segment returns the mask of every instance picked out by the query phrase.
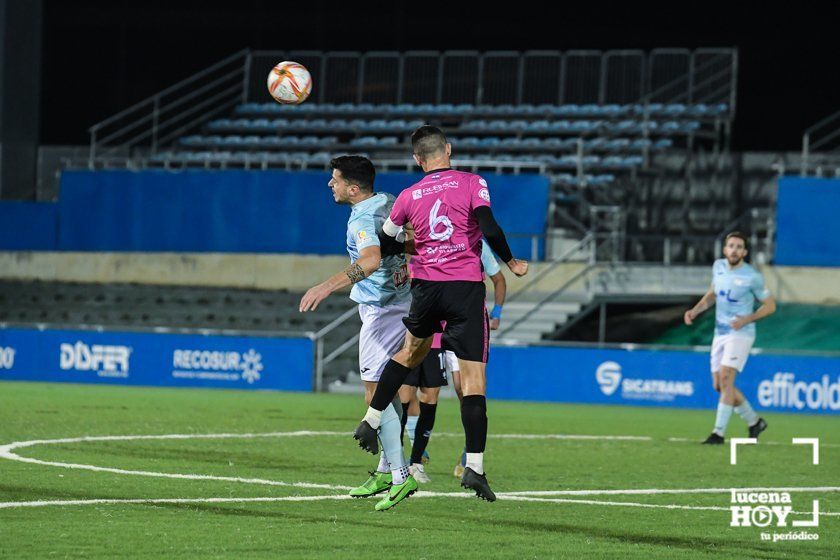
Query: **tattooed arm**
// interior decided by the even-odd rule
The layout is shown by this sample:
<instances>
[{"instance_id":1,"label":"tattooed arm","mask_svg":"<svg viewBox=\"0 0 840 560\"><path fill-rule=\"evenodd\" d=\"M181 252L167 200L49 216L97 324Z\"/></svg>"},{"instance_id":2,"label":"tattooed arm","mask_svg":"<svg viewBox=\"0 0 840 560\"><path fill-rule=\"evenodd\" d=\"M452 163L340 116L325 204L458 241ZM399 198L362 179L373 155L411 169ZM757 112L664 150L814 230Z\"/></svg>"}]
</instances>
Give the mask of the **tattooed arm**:
<instances>
[{"instance_id":1,"label":"tattooed arm","mask_svg":"<svg viewBox=\"0 0 840 560\"><path fill-rule=\"evenodd\" d=\"M299 312L315 310L320 303L333 292L354 284L366 278L380 267L381 253L379 246L374 245L363 248L359 253L359 259L340 272L335 274L325 281L309 289L300 301Z\"/></svg>"}]
</instances>

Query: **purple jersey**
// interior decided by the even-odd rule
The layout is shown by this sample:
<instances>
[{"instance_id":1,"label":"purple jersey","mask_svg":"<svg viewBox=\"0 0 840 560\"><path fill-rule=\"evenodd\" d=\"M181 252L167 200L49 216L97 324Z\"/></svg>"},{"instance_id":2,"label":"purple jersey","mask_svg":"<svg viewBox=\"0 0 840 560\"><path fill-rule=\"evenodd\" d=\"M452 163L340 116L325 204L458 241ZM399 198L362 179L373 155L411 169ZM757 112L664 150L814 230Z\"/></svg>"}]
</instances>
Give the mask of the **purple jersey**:
<instances>
[{"instance_id":1,"label":"purple jersey","mask_svg":"<svg viewBox=\"0 0 840 560\"><path fill-rule=\"evenodd\" d=\"M490 206L490 196L486 181L476 174L447 169L429 173L419 182L405 190L399 195L391 211L390 218L395 225L402 226L409 221L415 229L415 244L417 255L412 257L410 265L413 278L435 281L484 281L481 263L482 235L473 211L480 206Z\"/></svg>"}]
</instances>

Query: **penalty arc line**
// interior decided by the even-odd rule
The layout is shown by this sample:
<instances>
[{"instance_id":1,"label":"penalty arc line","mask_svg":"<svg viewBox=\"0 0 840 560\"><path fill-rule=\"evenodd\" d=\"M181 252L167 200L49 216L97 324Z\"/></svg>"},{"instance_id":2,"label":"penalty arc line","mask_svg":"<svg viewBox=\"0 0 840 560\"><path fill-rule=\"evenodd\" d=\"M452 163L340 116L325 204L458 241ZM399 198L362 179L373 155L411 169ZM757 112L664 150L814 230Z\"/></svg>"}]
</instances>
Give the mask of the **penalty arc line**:
<instances>
[{"instance_id":1,"label":"penalty arc line","mask_svg":"<svg viewBox=\"0 0 840 560\"><path fill-rule=\"evenodd\" d=\"M15 442L0 446L0 458L21 462L65 468L141 476L193 480L206 480L329 490L348 490L353 487L303 482L287 482L263 479L119 469L92 465L46 461L17 455L13 450L37 445L105 441L214 439L244 439L268 437L294 437L324 435L349 435L345 432L309 431L304 430L291 432L245 433L96 436ZM632 502L610 502L590 500L575 500L552 498L548 496L691 494L730 492L733 488L699 489L631 489L528 491L500 493L501 498L523 501L546 501L551 502L633 506ZM38 505L70 505L124 503L189 503L229 501L234 502L257 501L309 501L321 499L348 499L344 494L323 496L303 496L256 498L163 499L157 501L145 499L40 501L32 502L10 502L0 503L0 508L33 506ZM550 434L497 434L497 437L515 439L652 440L645 436L605 436ZM791 487L787 488L734 488L743 491L788 491L829 492L840 491L840 487ZM714 509L713 506L686 506L655 504L639 504L635 507L666 507L672 509ZM471 497L465 493L444 493L423 491L417 494L423 497ZM835 513L823 513L827 515L839 515Z\"/></svg>"},{"instance_id":2,"label":"penalty arc line","mask_svg":"<svg viewBox=\"0 0 840 560\"><path fill-rule=\"evenodd\" d=\"M255 478L246 478L211 475L187 474L124 469L83 464L41 460L19 455L13 450L40 445L112 441L161 440L215 439L246 439L280 437L333 436L349 436L349 432L300 430L288 432L246 433L135 435L101 436L90 436L37 440L14 442L0 446L0 458L19 462L64 468L116 474L187 480L217 481L329 490L348 490L353 488L348 486L301 482L288 482ZM645 436L600 436L565 434L498 434L494 436L501 439L561 439L584 440L602 439L613 440L650 440ZM447 437L462 435L452 433L442 433L436 435Z\"/></svg>"}]
</instances>

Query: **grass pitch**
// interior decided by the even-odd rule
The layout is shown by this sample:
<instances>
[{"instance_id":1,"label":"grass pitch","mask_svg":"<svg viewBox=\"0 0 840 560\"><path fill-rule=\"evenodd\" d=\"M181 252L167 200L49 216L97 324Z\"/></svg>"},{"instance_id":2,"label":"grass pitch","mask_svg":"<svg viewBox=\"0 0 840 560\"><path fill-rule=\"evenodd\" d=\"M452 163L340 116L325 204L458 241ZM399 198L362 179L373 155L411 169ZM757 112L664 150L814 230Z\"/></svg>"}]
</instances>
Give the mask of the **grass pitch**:
<instances>
[{"instance_id":1,"label":"grass pitch","mask_svg":"<svg viewBox=\"0 0 840 560\"><path fill-rule=\"evenodd\" d=\"M417 558L615 558L836 558L840 540L840 491L792 491L793 510L808 513L815 498L821 512L816 541L763 541L762 534L793 532L792 527L730 527L730 493L707 490L734 487L840 487L840 417L765 414L770 426L759 445L740 448L737 466L729 465L729 445L711 448L696 443L709 433L715 412L662 409L522 403L490 401L490 437L485 461L489 480L500 499L491 505L464 493L451 473L464 441L455 401L440 403L427 470L433 481L420 493L385 513L374 512L375 499L343 500L347 488L360 484L378 461L358 449L349 434L365 410L359 396L116 387L2 382L0 386L0 447L15 442L98 436L123 436L232 434L228 437L151 438L51 442L6 449L0 460L0 557L9 558L379 558L390 556ZM811 465L811 448L789 444L792 437L820 437L820 465ZM746 437L744 422L734 416L727 436ZM545 437L554 434L598 436L584 439ZM327 433L287 435L298 430ZM22 462L27 459L72 466ZM600 436L632 436L636 439L613 439ZM649 493L621 493L642 488Z\"/></svg>"}]
</instances>

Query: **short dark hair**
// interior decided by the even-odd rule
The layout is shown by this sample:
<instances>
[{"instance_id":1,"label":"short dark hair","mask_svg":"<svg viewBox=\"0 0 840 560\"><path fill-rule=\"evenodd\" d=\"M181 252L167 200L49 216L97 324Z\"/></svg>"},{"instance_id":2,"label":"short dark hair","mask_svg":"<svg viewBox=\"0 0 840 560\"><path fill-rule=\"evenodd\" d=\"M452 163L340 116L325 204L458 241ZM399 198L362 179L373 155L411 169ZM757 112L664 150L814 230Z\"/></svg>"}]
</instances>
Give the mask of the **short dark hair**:
<instances>
[{"instance_id":1,"label":"short dark hair","mask_svg":"<svg viewBox=\"0 0 840 560\"><path fill-rule=\"evenodd\" d=\"M444 150L447 143L446 138L442 130L435 126L429 125L423 125L414 131L411 136L411 141L414 154L422 160L426 160L430 156L434 155Z\"/></svg>"},{"instance_id":2,"label":"short dark hair","mask_svg":"<svg viewBox=\"0 0 840 560\"><path fill-rule=\"evenodd\" d=\"M730 232L725 238L724 244L731 238L737 238L743 240L745 249L749 248L748 247L748 242L747 238L744 234L739 231Z\"/></svg>"},{"instance_id":3,"label":"short dark hair","mask_svg":"<svg viewBox=\"0 0 840 560\"><path fill-rule=\"evenodd\" d=\"M355 155L346 155L333 158L330 162L331 169L340 171L342 176L348 183L357 185L362 191L373 192L375 177L375 168L372 162L366 157Z\"/></svg>"}]
</instances>

